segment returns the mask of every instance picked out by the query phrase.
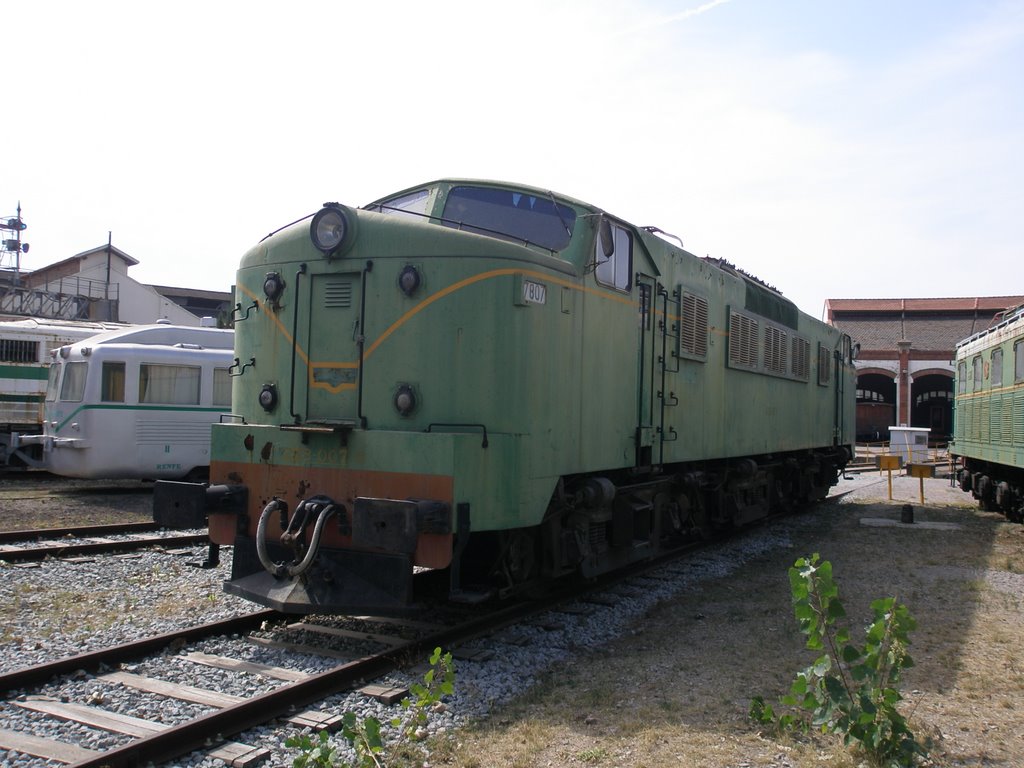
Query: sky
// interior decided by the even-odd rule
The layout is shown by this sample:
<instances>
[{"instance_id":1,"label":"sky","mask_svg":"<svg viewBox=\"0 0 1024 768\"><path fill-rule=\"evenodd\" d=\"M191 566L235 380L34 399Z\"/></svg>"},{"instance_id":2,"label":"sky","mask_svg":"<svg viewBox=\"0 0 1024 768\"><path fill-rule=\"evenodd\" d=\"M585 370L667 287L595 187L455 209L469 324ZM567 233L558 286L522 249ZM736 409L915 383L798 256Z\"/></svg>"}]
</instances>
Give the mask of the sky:
<instances>
[{"instance_id":1,"label":"sky","mask_svg":"<svg viewBox=\"0 0 1024 768\"><path fill-rule=\"evenodd\" d=\"M266 234L333 201L360 206L392 192L444 176L521 182L585 200L637 225L654 225L681 238L688 251L726 259L767 282L816 317L828 298L988 296L1024 293L1018 265L1024 253L1024 0L519 0L513 4L458 0L366 2L182 0L172 3L1 0L5 113L0 125L0 216L13 216L20 200L29 249L20 266L31 271L111 241L140 262L128 274L142 283L229 291L242 254Z\"/></svg>"}]
</instances>

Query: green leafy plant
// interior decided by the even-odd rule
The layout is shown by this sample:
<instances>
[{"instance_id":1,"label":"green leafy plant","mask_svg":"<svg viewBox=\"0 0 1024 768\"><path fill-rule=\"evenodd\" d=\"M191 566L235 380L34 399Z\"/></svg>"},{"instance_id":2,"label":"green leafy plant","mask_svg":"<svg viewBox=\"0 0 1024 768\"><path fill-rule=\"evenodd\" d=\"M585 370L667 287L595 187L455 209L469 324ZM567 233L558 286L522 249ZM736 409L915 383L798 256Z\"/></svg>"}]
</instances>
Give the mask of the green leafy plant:
<instances>
[{"instance_id":1,"label":"green leafy plant","mask_svg":"<svg viewBox=\"0 0 1024 768\"><path fill-rule=\"evenodd\" d=\"M426 737L425 727L430 711L444 711L443 697L454 693L454 666L451 653L442 653L441 647L435 649L429 660L431 667L425 674L422 682L410 685L410 695L402 700L401 705L405 712L404 716L392 718L388 724L396 730L396 738L386 744L380 720L371 716L360 720L353 712L346 712L342 718L342 734L354 750L356 759L348 764L351 768L388 768L410 762L413 757L412 745ZM293 768L333 768L339 764L337 752L330 746L329 735L323 730L315 741L306 734L286 740L286 746L299 749L300 753L293 762Z\"/></svg>"},{"instance_id":2,"label":"green leafy plant","mask_svg":"<svg viewBox=\"0 0 1024 768\"><path fill-rule=\"evenodd\" d=\"M751 700L750 715L755 721L782 729L817 729L842 735L845 745L861 749L875 765L897 768L913 766L918 758L927 754L896 707L902 699L897 687L902 671L914 664L907 650L910 632L917 626L908 610L893 597L876 600L871 605L873 619L866 629L863 647L852 644L848 629L838 626L838 621L846 616L832 574L832 565L815 555L798 559L788 572L795 613L801 631L807 638L806 647L822 653L810 666L797 675L788 694L779 701L793 712L777 715L761 696Z\"/></svg>"}]
</instances>

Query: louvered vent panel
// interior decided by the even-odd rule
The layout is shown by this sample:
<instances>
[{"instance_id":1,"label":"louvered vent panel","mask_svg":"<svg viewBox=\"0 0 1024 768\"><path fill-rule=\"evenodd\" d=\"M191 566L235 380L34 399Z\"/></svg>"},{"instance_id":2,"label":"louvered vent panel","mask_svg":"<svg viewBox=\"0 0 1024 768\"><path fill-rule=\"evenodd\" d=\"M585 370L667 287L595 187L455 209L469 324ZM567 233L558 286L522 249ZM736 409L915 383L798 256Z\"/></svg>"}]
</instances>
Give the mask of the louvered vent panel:
<instances>
[{"instance_id":1,"label":"louvered vent panel","mask_svg":"<svg viewBox=\"0 0 1024 768\"><path fill-rule=\"evenodd\" d=\"M990 406L988 401L981 400L977 403L978 407L977 420L979 427L979 432L978 439L983 442L990 442Z\"/></svg>"},{"instance_id":2,"label":"louvered vent panel","mask_svg":"<svg viewBox=\"0 0 1024 768\"><path fill-rule=\"evenodd\" d=\"M750 368L757 368L757 345L758 323L749 317L735 313L731 313L730 322L730 363L736 366Z\"/></svg>"},{"instance_id":3,"label":"louvered vent panel","mask_svg":"<svg viewBox=\"0 0 1024 768\"><path fill-rule=\"evenodd\" d=\"M797 377L806 381L809 377L809 341L799 338L794 338L793 343L792 366L792 374Z\"/></svg>"},{"instance_id":4,"label":"louvered vent panel","mask_svg":"<svg viewBox=\"0 0 1024 768\"><path fill-rule=\"evenodd\" d=\"M1013 419L1012 434L1018 436L1014 443L1017 445L1024 445L1024 427L1024 391L1017 390L1013 395Z\"/></svg>"},{"instance_id":5,"label":"louvered vent panel","mask_svg":"<svg viewBox=\"0 0 1024 768\"><path fill-rule=\"evenodd\" d=\"M708 304L705 299L688 294L683 294L682 313L681 342L683 352L692 355L704 357L707 355L708 312Z\"/></svg>"},{"instance_id":6,"label":"louvered vent panel","mask_svg":"<svg viewBox=\"0 0 1024 768\"><path fill-rule=\"evenodd\" d=\"M1005 444L1010 446L1013 442L1013 428L1014 404L1012 395L1003 395L1001 407L1001 428L1002 432L1001 441Z\"/></svg>"},{"instance_id":7,"label":"louvered vent panel","mask_svg":"<svg viewBox=\"0 0 1024 768\"><path fill-rule=\"evenodd\" d=\"M990 418L989 424L990 432L990 440L994 443L999 443L1003 442L1002 419L1003 404L1000 396L996 395L990 398L991 405L989 414Z\"/></svg>"},{"instance_id":8,"label":"louvered vent panel","mask_svg":"<svg viewBox=\"0 0 1024 768\"><path fill-rule=\"evenodd\" d=\"M325 283L324 308L350 308L352 304L353 284L350 280L336 280Z\"/></svg>"},{"instance_id":9,"label":"louvered vent panel","mask_svg":"<svg viewBox=\"0 0 1024 768\"><path fill-rule=\"evenodd\" d=\"M785 374L787 369L787 340L787 334L779 328L769 326L765 328L764 341L764 366L767 371L779 374Z\"/></svg>"},{"instance_id":10,"label":"louvered vent panel","mask_svg":"<svg viewBox=\"0 0 1024 768\"><path fill-rule=\"evenodd\" d=\"M819 344L818 357L818 378L820 384L828 384L831 379L831 357L829 349L824 344Z\"/></svg>"}]
</instances>

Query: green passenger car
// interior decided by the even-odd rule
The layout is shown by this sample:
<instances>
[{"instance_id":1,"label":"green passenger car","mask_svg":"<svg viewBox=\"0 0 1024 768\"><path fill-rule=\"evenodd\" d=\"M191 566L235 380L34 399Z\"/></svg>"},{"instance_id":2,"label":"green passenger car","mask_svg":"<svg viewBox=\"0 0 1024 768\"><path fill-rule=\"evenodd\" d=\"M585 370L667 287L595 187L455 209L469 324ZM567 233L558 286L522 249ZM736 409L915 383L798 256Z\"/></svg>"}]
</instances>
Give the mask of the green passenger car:
<instances>
[{"instance_id":1,"label":"green passenger car","mask_svg":"<svg viewBox=\"0 0 1024 768\"><path fill-rule=\"evenodd\" d=\"M637 227L583 202L523 185L443 179L411 188L358 210L331 202L310 218L280 229L245 254L238 273L233 418L213 427L209 521L212 541L235 547L229 591L285 611L397 610L418 599L419 582L437 587L450 600L476 600L522 592L568 574L594 575L655 554L672 542L708 535L826 495L853 451L855 384L850 337L800 311L777 291L726 263L696 257L657 229ZM196 508L197 491L164 487L159 509Z\"/></svg>"},{"instance_id":2,"label":"green passenger car","mask_svg":"<svg viewBox=\"0 0 1024 768\"><path fill-rule=\"evenodd\" d=\"M1024 510L1024 306L1005 312L1003 319L990 328L962 341L957 345L953 441L950 450L962 465L958 475L961 489L972 493L983 509L998 510L1014 521L1021 521Z\"/></svg>"}]
</instances>

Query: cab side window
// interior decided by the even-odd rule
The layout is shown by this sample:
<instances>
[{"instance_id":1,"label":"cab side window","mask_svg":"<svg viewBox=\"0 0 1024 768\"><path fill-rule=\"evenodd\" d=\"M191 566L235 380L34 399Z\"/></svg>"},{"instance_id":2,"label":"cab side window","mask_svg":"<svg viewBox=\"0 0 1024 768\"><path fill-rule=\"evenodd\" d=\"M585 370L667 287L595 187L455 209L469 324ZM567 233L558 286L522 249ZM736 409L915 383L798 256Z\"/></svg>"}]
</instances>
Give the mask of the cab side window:
<instances>
[{"instance_id":1,"label":"cab side window","mask_svg":"<svg viewBox=\"0 0 1024 768\"><path fill-rule=\"evenodd\" d=\"M597 281L601 284L622 291L629 291L631 287L632 267L632 236L628 230L614 223L608 222L607 229L602 225L602 231L597 240L595 256L596 269L595 274Z\"/></svg>"}]
</instances>

